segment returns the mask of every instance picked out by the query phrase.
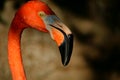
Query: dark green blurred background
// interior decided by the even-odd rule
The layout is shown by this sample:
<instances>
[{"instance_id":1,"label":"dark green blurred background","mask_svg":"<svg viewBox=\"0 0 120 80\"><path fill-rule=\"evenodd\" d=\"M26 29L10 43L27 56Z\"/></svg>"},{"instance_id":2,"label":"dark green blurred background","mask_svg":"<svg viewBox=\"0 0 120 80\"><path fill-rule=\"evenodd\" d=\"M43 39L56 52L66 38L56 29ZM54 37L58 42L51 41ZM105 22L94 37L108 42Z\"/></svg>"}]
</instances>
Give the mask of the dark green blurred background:
<instances>
[{"instance_id":1,"label":"dark green blurred background","mask_svg":"<svg viewBox=\"0 0 120 80\"><path fill-rule=\"evenodd\" d=\"M74 35L74 43L73 54L71 58L70 64L66 67L63 67L60 56L59 51L56 44L51 40L50 36L46 33L39 32L33 29L26 29L23 34L22 37L22 44L21 42L22 48L22 55L25 69L27 78L29 80L120 80L120 8L120 4L119 0L71 0L73 1L67 0L41 0L47 3L48 5L69 28L70 28ZM12 80L7 58L7 37L10 24L13 18L15 13L20 6L28 0L1 0L0 3L0 80Z\"/></svg>"}]
</instances>

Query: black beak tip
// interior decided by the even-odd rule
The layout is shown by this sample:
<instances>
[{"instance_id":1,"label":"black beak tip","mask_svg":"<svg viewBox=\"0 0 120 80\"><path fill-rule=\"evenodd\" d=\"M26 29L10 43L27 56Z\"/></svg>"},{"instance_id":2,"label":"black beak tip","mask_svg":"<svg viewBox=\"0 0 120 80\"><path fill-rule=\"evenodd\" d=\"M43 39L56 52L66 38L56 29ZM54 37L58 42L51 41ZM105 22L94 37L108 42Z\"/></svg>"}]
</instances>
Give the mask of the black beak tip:
<instances>
[{"instance_id":1,"label":"black beak tip","mask_svg":"<svg viewBox=\"0 0 120 80\"><path fill-rule=\"evenodd\" d=\"M71 57L73 46L73 35L71 34L67 35L64 35L64 39L65 38L63 42L59 47L59 48L61 55L62 63L64 66L68 65L69 62Z\"/></svg>"}]
</instances>

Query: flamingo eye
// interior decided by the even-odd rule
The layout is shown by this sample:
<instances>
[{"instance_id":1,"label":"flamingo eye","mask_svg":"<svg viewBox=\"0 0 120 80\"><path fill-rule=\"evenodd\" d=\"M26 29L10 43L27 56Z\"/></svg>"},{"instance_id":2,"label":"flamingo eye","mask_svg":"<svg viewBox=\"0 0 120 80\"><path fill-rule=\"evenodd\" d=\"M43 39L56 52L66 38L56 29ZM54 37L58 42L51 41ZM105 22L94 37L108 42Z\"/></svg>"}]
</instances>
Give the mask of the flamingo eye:
<instances>
[{"instance_id":1,"label":"flamingo eye","mask_svg":"<svg viewBox=\"0 0 120 80\"><path fill-rule=\"evenodd\" d=\"M43 12L40 12L38 13L40 17L45 17L47 15Z\"/></svg>"}]
</instances>

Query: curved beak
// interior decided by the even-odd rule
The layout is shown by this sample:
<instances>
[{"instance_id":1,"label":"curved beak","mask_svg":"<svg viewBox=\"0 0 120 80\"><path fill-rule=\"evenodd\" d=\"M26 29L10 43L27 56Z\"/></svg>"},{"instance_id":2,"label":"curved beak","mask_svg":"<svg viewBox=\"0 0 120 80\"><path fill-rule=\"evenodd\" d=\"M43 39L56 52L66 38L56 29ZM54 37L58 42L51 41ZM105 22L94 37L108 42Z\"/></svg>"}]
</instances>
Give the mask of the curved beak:
<instances>
[{"instance_id":1,"label":"curved beak","mask_svg":"<svg viewBox=\"0 0 120 80\"><path fill-rule=\"evenodd\" d=\"M63 42L59 47L59 48L61 55L62 59L62 63L64 66L68 64L70 60L73 46L73 35L71 34L62 34L64 35L64 39Z\"/></svg>"},{"instance_id":2,"label":"curved beak","mask_svg":"<svg viewBox=\"0 0 120 80\"><path fill-rule=\"evenodd\" d=\"M71 32L59 19L59 18L54 15L50 15L45 18L44 19L46 27L50 34L53 40L55 40L59 48L61 56L62 62L62 63L65 67L69 62L71 57L73 46L73 36Z\"/></svg>"},{"instance_id":3,"label":"curved beak","mask_svg":"<svg viewBox=\"0 0 120 80\"><path fill-rule=\"evenodd\" d=\"M68 34L69 33L66 33L64 29L63 30L59 28L61 26L62 28L66 27L67 26L56 25L57 26L51 25L49 26L53 27L53 29L51 33L50 33L52 37L57 43L57 44L59 47L59 48L61 55L62 63L65 67L69 62L71 57L73 46L73 37L72 33Z\"/></svg>"}]
</instances>

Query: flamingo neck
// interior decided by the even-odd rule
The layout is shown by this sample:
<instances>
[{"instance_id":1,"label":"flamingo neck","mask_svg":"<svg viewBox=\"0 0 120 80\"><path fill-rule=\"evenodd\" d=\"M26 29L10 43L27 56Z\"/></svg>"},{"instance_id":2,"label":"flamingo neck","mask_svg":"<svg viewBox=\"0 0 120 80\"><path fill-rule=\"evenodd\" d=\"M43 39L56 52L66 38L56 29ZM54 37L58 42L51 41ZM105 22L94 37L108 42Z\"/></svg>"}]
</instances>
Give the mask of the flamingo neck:
<instances>
[{"instance_id":1,"label":"flamingo neck","mask_svg":"<svg viewBox=\"0 0 120 80\"><path fill-rule=\"evenodd\" d=\"M21 34L24 28L20 26L26 26L24 24L20 23L18 25L18 21L17 23L15 19L14 22L13 22L11 27L10 28L8 36L8 58L10 67L12 74L12 76L13 80L26 80L26 78L23 66L21 52L20 48Z\"/></svg>"}]
</instances>

